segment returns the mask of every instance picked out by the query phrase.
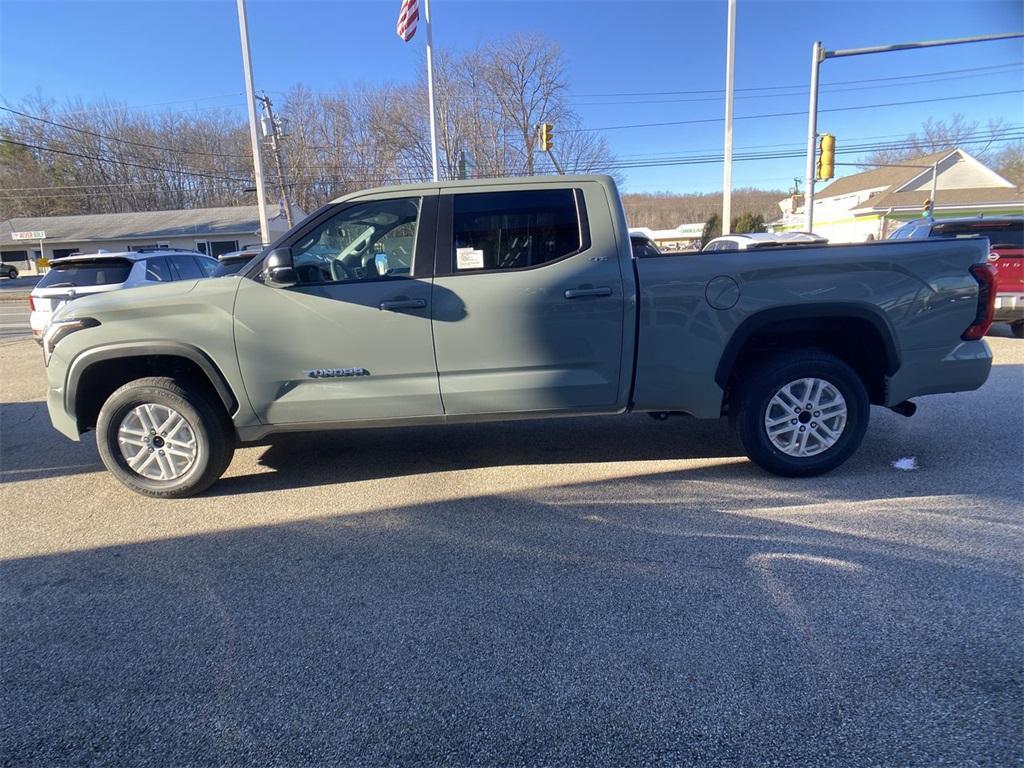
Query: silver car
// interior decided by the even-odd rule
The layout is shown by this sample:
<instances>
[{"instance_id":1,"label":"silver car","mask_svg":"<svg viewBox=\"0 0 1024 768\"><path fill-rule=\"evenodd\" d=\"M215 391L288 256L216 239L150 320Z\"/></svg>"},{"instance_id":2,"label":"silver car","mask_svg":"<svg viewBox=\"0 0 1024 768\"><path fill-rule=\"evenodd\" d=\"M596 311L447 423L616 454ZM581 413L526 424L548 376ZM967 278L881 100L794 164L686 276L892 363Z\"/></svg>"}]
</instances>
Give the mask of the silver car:
<instances>
[{"instance_id":1,"label":"silver car","mask_svg":"<svg viewBox=\"0 0 1024 768\"><path fill-rule=\"evenodd\" d=\"M60 306L79 297L111 291L181 280L209 277L218 266L217 260L198 252L161 248L135 251L77 254L49 261L49 270L30 293L31 314L30 323L34 338L41 340L53 314Z\"/></svg>"}]
</instances>

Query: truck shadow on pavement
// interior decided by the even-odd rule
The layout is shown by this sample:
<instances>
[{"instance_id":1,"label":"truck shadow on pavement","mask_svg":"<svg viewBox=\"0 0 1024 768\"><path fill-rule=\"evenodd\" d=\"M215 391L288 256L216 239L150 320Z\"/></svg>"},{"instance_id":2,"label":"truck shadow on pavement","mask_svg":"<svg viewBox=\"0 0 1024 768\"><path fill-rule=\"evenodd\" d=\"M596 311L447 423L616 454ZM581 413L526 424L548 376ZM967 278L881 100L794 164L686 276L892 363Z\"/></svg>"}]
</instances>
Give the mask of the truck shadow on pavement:
<instances>
[{"instance_id":1,"label":"truck shadow on pavement","mask_svg":"<svg viewBox=\"0 0 1024 768\"><path fill-rule=\"evenodd\" d=\"M795 513L775 509L771 492L700 499L686 483L642 478L627 489L615 483L564 484L528 494L488 495L6 561L0 591L4 604L0 752L4 764L335 765L631 765L1014 764L1022 725L1020 531L1007 502L986 508L1003 522L932 516L933 512L965 511L939 501L922 510L895 499L880 507Z\"/></svg>"},{"instance_id":2,"label":"truck shadow on pavement","mask_svg":"<svg viewBox=\"0 0 1024 768\"><path fill-rule=\"evenodd\" d=\"M741 447L725 421L700 421L685 417L674 417L659 423L645 415L637 414L626 417L599 417L501 422L488 424L277 435L260 450L259 465L275 471L224 478L209 491L217 495L248 493L490 467L693 459L742 456Z\"/></svg>"}]
</instances>

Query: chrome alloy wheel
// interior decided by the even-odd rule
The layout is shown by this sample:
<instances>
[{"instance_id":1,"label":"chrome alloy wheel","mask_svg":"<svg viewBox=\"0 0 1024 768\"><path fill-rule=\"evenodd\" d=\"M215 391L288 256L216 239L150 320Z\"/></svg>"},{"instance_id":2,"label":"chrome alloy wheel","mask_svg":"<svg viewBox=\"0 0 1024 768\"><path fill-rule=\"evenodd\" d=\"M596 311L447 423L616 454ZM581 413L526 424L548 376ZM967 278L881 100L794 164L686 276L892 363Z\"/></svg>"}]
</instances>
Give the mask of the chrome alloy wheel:
<instances>
[{"instance_id":1,"label":"chrome alloy wheel","mask_svg":"<svg viewBox=\"0 0 1024 768\"><path fill-rule=\"evenodd\" d=\"M787 455L800 458L815 456L831 448L841 436L846 425L848 412L846 400L836 387L826 380L815 378L806 378L793 381L780 388L769 402L764 415L764 426L767 434L774 446Z\"/></svg>"},{"instance_id":2,"label":"chrome alloy wheel","mask_svg":"<svg viewBox=\"0 0 1024 768\"><path fill-rule=\"evenodd\" d=\"M118 432L118 442L121 453L130 468L138 474L151 480L168 481L182 477L191 467L195 461L198 449L196 436L191 426L181 414L164 404L144 403L132 409L122 420Z\"/></svg>"}]
</instances>

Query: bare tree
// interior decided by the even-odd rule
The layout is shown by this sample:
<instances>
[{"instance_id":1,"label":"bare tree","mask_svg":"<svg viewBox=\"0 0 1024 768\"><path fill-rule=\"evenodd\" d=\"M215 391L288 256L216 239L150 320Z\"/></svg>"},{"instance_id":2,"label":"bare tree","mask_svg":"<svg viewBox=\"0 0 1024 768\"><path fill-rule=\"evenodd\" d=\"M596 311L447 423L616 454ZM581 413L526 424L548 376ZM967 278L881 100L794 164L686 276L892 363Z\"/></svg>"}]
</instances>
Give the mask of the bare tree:
<instances>
[{"instance_id":1,"label":"bare tree","mask_svg":"<svg viewBox=\"0 0 1024 768\"><path fill-rule=\"evenodd\" d=\"M979 121L968 121L963 114L955 113L949 121L928 118L922 125L920 131L911 134L894 146L875 151L864 158L865 167L896 164L941 151L962 147L983 162L989 162L1007 130L1003 120L990 120L984 129Z\"/></svg>"}]
</instances>

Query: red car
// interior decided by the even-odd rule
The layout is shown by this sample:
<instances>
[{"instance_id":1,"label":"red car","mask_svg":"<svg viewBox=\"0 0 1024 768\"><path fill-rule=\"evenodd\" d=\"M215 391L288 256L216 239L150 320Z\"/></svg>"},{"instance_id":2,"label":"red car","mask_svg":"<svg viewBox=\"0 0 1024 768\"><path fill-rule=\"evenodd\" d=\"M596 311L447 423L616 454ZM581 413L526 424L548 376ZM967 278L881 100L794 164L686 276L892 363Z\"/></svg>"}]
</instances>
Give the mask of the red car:
<instances>
[{"instance_id":1,"label":"red car","mask_svg":"<svg viewBox=\"0 0 1024 768\"><path fill-rule=\"evenodd\" d=\"M892 233L888 239L916 239L930 237L988 237L990 245L990 260L997 269L996 295L994 321L1009 323L1014 335L1019 338L1024 338L1024 216L996 216L990 217L956 218L937 220L926 218L911 222Z\"/></svg>"}]
</instances>

